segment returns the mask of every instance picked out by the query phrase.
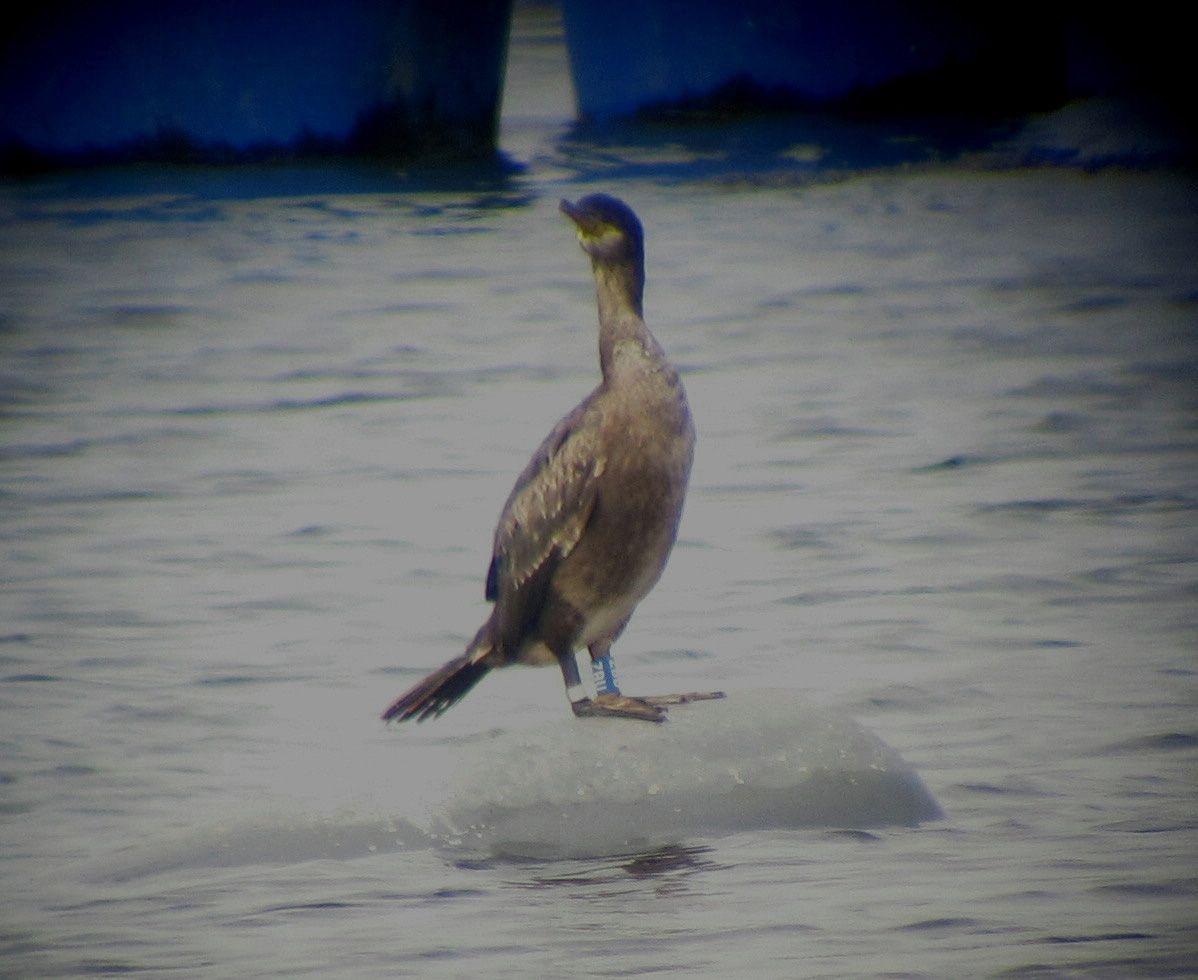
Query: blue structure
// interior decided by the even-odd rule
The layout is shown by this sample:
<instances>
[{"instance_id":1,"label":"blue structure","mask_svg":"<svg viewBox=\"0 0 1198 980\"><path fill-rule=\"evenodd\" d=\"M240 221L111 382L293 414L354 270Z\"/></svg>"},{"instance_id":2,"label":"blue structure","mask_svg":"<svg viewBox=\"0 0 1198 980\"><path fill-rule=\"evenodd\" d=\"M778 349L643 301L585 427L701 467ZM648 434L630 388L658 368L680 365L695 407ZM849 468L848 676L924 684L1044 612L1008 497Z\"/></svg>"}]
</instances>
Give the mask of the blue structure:
<instances>
[{"instance_id":1,"label":"blue structure","mask_svg":"<svg viewBox=\"0 0 1198 980\"><path fill-rule=\"evenodd\" d=\"M728 0L640 0L635 5L597 0L563 0L563 14L581 117L595 119L676 111L900 107L907 110L1022 108L1059 102L1065 84L1065 55L1060 19L1051 2L1035 4L1020 0L1001 5L885 0Z\"/></svg>"},{"instance_id":2,"label":"blue structure","mask_svg":"<svg viewBox=\"0 0 1198 980\"><path fill-rule=\"evenodd\" d=\"M475 157L493 155L512 0L210 0L164 3L153 0L67 1L19 6L0 17L0 158L10 171L14 166L149 158L223 161L321 152L397 156Z\"/></svg>"}]
</instances>

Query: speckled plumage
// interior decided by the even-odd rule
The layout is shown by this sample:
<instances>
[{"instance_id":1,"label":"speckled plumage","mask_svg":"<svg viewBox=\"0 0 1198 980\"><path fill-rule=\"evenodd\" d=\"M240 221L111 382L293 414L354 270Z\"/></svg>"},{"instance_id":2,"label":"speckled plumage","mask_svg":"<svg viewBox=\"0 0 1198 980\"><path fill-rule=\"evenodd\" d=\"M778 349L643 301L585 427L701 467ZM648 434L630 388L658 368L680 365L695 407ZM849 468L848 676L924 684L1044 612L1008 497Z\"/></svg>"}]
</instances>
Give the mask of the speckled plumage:
<instances>
[{"instance_id":1,"label":"speckled plumage","mask_svg":"<svg viewBox=\"0 0 1198 980\"><path fill-rule=\"evenodd\" d=\"M573 651L587 646L593 657L603 656L662 572L674 542L691 466L695 435L681 379L642 320L643 242L639 220L625 204L605 195L592 195L573 205L563 201L562 210L577 225L579 241L592 259L600 318L599 345L602 380L593 392L553 428L517 479L498 522L485 591L494 609L465 651L401 696L382 716L387 720L422 719L440 714L464 695L488 670L513 663L560 663L569 693L578 683ZM619 698L623 710L592 711L590 701L573 701L576 713L627 714L659 720L665 714L636 699Z\"/></svg>"}]
</instances>

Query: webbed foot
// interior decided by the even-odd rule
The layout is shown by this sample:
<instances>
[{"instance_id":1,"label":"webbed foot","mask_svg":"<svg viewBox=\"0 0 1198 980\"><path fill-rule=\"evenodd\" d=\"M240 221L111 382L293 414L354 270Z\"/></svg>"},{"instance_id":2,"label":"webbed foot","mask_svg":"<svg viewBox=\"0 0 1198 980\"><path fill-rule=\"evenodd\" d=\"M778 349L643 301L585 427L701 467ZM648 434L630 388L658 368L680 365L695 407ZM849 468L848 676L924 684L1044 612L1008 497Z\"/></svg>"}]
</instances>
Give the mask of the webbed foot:
<instances>
[{"instance_id":1,"label":"webbed foot","mask_svg":"<svg viewBox=\"0 0 1198 980\"><path fill-rule=\"evenodd\" d=\"M644 720L660 723L665 721L667 717L666 709L652 702L652 699L644 699L603 692L592 699L586 698L571 703L574 713L578 717L624 717Z\"/></svg>"},{"instance_id":2,"label":"webbed foot","mask_svg":"<svg viewBox=\"0 0 1198 980\"><path fill-rule=\"evenodd\" d=\"M647 702L651 705L663 706L670 705L686 704L694 701L723 699L727 695L722 691L714 691L712 692L695 692L679 694L652 696L647 696L639 700Z\"/></svg>"}]
</instances>

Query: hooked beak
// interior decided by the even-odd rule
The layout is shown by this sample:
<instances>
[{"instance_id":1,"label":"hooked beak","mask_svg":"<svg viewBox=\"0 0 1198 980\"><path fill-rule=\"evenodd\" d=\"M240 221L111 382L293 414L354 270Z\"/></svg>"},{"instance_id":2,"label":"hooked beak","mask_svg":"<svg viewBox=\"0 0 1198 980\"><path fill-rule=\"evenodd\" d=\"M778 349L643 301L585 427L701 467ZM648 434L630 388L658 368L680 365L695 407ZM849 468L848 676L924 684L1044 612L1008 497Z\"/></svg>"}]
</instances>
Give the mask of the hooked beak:
<instances>
[{"instance_id":1,"label":"hooked beak","mask_svg":"<svg viewBox=\"0 0 1198 980\"><path fill-rule=\"evenodd\" d=\"M581 236L594 234L597 230L597 222L587 212L568 200L562 199L559 205L559 210L575 224Z\"/></svg>"}]
</instances>

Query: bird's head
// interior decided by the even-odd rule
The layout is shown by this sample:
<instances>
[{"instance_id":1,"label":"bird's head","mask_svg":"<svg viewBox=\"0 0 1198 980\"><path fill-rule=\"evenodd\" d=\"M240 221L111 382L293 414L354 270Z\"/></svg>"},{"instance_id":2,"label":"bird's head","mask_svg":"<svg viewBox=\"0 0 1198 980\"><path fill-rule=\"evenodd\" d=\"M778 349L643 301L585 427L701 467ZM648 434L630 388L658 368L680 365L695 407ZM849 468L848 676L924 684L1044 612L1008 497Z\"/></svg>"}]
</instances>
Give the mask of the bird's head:
<instances>
[{"instance_id":1,"label":"bird's head","mask_svg":"<svg viewBox=\"0 0 1198 980\"><path fill-rule=\"evenodd\" d=\"M605 194L591 194L573 203L562 199L559 209L575 224L580 245L597 263L630 263L639 269L643 264L643 231L640 221L630 207L618 199Z\"/></svg>"}]
</instances>

